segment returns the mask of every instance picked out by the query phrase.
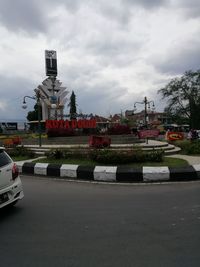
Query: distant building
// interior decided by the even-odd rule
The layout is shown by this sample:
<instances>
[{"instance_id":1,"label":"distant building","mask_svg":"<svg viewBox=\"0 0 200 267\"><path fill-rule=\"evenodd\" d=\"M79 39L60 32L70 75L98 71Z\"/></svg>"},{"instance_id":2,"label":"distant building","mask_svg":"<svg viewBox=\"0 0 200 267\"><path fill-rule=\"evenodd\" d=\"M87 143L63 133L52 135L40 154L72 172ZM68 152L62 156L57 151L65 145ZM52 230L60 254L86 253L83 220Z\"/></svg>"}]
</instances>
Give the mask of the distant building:
<instances>
[{"instance_id":1,"label":"distant building","mask_svg":"<svg viewBox=\"0 0 200 267\"><path fill-rule=\"evenodd\" d=\"M93 117L96 121L97 126L100 132L102 133L106 132L108 128L110 123L109 119L106 118L98 115L94 115Z\"/></svg>"},{"instance_id":2,"label":"distant building","mask_svg":"<svg viewBox=\"0 0 200 267\"><path fill-rule=\"evenodd\" d=\"M168 118L166 113L162 112L147 111L147 119L148 125L155 125L166 124L169 122L169 118ZM145 124L145 112L144 110L140 112L136 113L135 114L133 110L126 110L125 113L125 117L130 120L135 120L135 122L137 126L141 126Z\"/></svg>"},{"instance_id":3,"label":"distant building","mask_svg":"<svg viewBox=\"0 0 200 267\"><path fill-rule=\"evenodd\" d=\"M122 115L120 114L116 114L112 115L114 116L110 115L109 119L112 125L113 124L120 123L122 118Z\"/></svg>"}]
</instances>

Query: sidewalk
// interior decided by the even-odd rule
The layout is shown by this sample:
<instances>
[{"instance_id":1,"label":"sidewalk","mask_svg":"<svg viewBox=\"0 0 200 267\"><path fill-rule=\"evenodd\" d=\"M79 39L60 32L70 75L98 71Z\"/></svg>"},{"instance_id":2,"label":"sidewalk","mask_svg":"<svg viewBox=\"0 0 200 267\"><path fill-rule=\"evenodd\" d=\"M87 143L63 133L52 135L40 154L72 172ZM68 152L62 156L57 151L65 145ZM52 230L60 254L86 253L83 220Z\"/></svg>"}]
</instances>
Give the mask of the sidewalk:
<instances>
[{"instance_id":1,"label":"sidewalk","mask_svg":"<svg viewBox=\"0 0 200 267\"><path fill-rule=\"evenodd\" d=\"M119 147L123 148L130 147L132 148L134 145L137 146L146 147L144 148L153 147L164 147L168 145L168 143L167 142L163 142L154 140L148 140L148 143L145 142L141 143L136 143L118 144L111 144L111 148ZM51 149L56 148L89 148L89 144L42 144L42 146L41 148L37 145L24 145L24 147L31 148L46 149L51 148Z\"/></svg>"},{"instance_id":2,"label":"sidewalk","mask_svg":"<svg viewBox=\"0 0 200 267\"><path fill-rule=\"evenodd\" d=\"M177 154L173 155L170 155L165 157L170 157L182 159L186 160L190 165L196 165L200 164L200 156L192 156Z\"/></svg>"}]
</instances>

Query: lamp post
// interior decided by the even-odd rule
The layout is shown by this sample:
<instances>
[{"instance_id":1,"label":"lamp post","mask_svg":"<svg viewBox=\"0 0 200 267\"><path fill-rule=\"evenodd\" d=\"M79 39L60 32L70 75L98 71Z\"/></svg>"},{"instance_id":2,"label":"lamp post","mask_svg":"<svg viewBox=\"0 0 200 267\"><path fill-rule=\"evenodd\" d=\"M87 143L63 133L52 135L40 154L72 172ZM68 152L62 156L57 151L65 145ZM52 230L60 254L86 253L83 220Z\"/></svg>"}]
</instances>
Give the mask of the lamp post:
<instances>
[{"instance_id":1,"label":"lamp post","mask_svg":"<svg viewBox=\"0 0 200 267\"><path fill-rule=\"evenodd\" d=\"M42 98L40 93L38 89L33 90L35 91L36 95L34 96L24 96L23 101L23 103L22 108L25 109L27 108L26 99L26 98L30 98L31 99L36 100L36 102L38 109L38 126L39 142L39 147L43 146L42 145L41 134L41 101L40 103L41 98Z\"/></svg>"},{"instance_id":2,"label":"lamp post","mask_svg":"<svg viewBox=\"0 0 200 267\"><path fill-rule=\"evenodd\" d=\"M141 104L145 105L144 114L144 124L146 129L147 127L147 115L148 117L147 111L147 107L148 105L148 110L150 110L150 105L152 102L152 110L156 109L155 108L155 106L154 101L150 100L152 101L148 101L146 96L145 96L143 101L141 102L135 102L134 105L134 111L136 111L136 104Z\"/></svg>"}]
</instances>

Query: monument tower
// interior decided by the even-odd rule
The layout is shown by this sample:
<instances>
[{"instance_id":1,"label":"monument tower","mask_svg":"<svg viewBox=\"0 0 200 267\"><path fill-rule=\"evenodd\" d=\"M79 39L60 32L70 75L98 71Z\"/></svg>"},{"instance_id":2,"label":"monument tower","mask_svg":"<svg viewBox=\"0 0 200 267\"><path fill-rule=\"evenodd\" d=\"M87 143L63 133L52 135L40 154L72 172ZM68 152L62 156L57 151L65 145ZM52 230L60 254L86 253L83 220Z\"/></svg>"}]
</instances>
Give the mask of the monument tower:
<instances>
[{"instance_id":1,"label":"monument tower","mask_svg":"<svg viewBox=\"0 0 200 267\"><path fill-rule=\"evenodd\" d=\"M55 120L59 119L63 119L64 112L64 108L67 101L67 94L70 92L66 90L66 87L61 87L62 83L56 78L57 76L57 58L56 51L52 50L45 50L46 77L47 76L48 76L36 90L39 90L41 97L42 116L42 120L48 120L52 119Z\"/></svg>"}]
</instances>

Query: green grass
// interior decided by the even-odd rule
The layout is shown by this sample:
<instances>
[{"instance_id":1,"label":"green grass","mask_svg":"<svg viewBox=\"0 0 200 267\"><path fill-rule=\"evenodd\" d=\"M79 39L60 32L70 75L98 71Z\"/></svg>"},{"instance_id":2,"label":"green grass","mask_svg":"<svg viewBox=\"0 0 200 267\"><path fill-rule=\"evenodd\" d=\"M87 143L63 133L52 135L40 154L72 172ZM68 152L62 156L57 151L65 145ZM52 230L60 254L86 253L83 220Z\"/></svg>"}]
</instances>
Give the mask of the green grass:
<instances>
[{"instance_id":1,"label":"green grass","mask_svg":"<svg viewBox=\"0 0 200 267\"><path fill-rule=\"evenodd\" d=\"M171 158L169 157L164 157L164 158L163 162L147 162L135 163L123 164L123 166L136 167L134 168L145 166L159 166L178 167L189 166L188 162L182 159ZM87 165L94 166L96 165L101 166L101 165L105 166L107 164L100 164L96 162L90 160L84 159L80 160L82 159L49 159L45 158L43 159L35 160L34 162L44 163L63 164L68 164ZM118 167L121 164L117 164ZM111 165L110 163L109 166Z\"/></svg>"},{"instance_id":2,"label":"green grass","mask_svg":"<svg viewBox=\"0 0 200 267\"><path fill-rule=\"evenodd\" d=\"M31 138L36 139L38 139L39 135L36 133L18 133L14 134L0 134L0 140L8 139L16 137L19 137L27 139ZM43 132L41 136L43 138L41 139L46 139L47 137L48 136L44 133Z\"/></svg>"},{"instance_id":3,"label":"green grass","mask_svg":"<svg viewBox=\"0 0 200 267\"><path fill-rule=\"evenodd\" d=\"M26 156L12 156L13 161L22 161L30 159L30 157Z\"/></svg>"}]
</instances>

